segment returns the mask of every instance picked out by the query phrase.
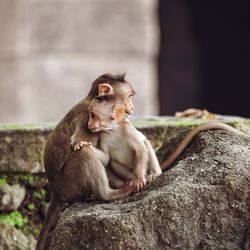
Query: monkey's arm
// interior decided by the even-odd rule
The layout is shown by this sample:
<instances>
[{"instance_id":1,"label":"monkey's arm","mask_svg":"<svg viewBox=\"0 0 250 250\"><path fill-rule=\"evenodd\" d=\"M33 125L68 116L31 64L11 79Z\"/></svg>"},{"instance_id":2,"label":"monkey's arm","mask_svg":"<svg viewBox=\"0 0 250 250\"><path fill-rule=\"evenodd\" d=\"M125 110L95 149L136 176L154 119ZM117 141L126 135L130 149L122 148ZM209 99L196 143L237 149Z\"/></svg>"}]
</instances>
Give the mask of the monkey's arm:
<instances>
[{"instance_id":1,"label":"monkey's arm","mask_svg":"<svg viewBox=\"0 0 250 250\"><path fill-rule=\"evenodd\" d=\"M81 141L83 140L81 139L85 137L85 141L86 139L86 135L83 134L83 130L80 125L81 124L76 124L76 128L73 134L70 139L71 139L71 142L70 142L73 148L74 146L75 148L75 144L80 142Z\"/></svg>"},{"instance_id":2,"label":"monkey's arm","mask_svg":"<svg viewBox=\"0 0 250 250\"><path fill-rule=\"evenodd\" d=\"M135 154L135 167L133 172L134 176L132 180L129 182L129 186L132 186L135 191L137 192L141 190L146 184L146 179L147 165L148 159L146 150L147 149L138 147L134 150Z\"/></svg>"},{"instance_id":3,"label":"monkey's arm","mask_svg":"<svg viewBox=\"0 0 250 250\"><path fill-rule=\"evenodd\" d=\"M92 147L92 148L94 151L96 156L101 162L104 166L105 167L107 167L110 161L110 157L109 154L106 153L100 149L96 148L97 147Z\"/></svg>"},{"instance_id":4,"label":"monkey's arm","mask_svg":"<svg viewBox=\"0 0 250 250\"><path fill-rule=\"evenodd\" d=\"M159 175L163 172L162 171L160 167L159 163L154 150L149 140L147 139L145 139L144 142L145 146L147 147L149 160L148 163L148 172L147 181L150 181L154 179Z\"/></svg>"},{"instance_id":5,"label":"monkey's arm","mask_svg":"<svg viewBox=\"0 0 250 250\"><path fill-rule=\"evenodd\" d=\"M96 158L98 158L100 160L104 167L107 167L108 163L109 165L110 158L109 154L108 154L100 149L99 149L95 147L93 147L91 142L84 141L80 141L75 143L73 149L74 147L74 151L80 150L81 148L85 146L88 147L94 151Z\"/></svg>"},{"instance_id":6,"label":"monkey's arm","mask_svg":"<svg viewBox=\"0 0 250 250\"><path fill-rule=\"evenodd\" d=\"M141 190L146 184L146 177L148 166L148 161L149 159L148 154L148 150L146 145L144 142L147 138L130 123L127 123L126 130L125 130L127 141L128 147L129 147L131 151L131 155L129 157L133 159L133 179L129 182L129 186L132 186L135 191L137 192Z\"/></svg>"},{"instance_id":7,"label":"monkey's arm","mask_svg":"<svg viewBox=\"0 0 250 250\"><path fill-rule=\"evenodd\" d=\"M109 184L111 188L115 188L115 189L124 187L125 182L124 179L121 178L114 173L113 172L111 169L107 168L106 167L106 171L109 182Z\"/></svg>"},{"instance_id":8,"label":"monkey's arm","mask_svg":"<svg viewBox=\"0 0 250 250\"><path fill-rule=\"evenodd\" d=\"M116 161L115 161L111 159L110 164L111 171L115 173L114 174L120 178L124 181L128 181L132 180L134 176L132 172L125 166Z\"/></svg>"}]
</instances>

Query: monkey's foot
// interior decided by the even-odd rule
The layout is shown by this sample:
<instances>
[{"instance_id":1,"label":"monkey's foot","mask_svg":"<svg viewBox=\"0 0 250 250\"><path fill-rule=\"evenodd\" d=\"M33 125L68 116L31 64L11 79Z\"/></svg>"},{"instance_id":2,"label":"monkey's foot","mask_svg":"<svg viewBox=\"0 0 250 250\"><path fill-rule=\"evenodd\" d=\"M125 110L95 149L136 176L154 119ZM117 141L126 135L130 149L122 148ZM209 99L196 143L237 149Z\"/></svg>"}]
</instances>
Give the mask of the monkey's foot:
<instances>
[{"instance_id":1,"label":"monkey's foot","mask_svg":"<svg viewBox=\"0 0 250 250\"><path fill-rule=\"evenodd\" d=\"M74 147L74 151L80 150L82 147L86 146L91 148L92 147L92 143L90 142L85 141L82 141L75 143Z\"/></svg>"},{"instance_id":2,"label":"monkey's foot","mask_svg":"<svg viewBox=\"0 0 250 250\"><path fill-rule=\"evenodd\" d=\"M135 193L135 191L133 187L127 186L122 188L126 193L127 191L127 195L131 195L131 194Z\"/></svg>"},{"instance_id":3,"label":"monkey's foot","mask_svg":"<svg viewBox=\"0 0 250 250\"><path fill-rule=\"evenodd\" d=\"M159 175L160 174L151 174L149 175L148 175L146 179L148 181L146 182L150 182L157 178Z\"/></svg>"},{"instance_id":4,"label":"monkey's foot","mask_svg":"<svg viewBox=\"0 0 250 250\"><path fill-rule=\"evenodd\" d=\"M134 192L138 192L146 185L146 181L144 180L134 179L128 182L128 186L133 188Z\"/></svg>"}]
</instances>

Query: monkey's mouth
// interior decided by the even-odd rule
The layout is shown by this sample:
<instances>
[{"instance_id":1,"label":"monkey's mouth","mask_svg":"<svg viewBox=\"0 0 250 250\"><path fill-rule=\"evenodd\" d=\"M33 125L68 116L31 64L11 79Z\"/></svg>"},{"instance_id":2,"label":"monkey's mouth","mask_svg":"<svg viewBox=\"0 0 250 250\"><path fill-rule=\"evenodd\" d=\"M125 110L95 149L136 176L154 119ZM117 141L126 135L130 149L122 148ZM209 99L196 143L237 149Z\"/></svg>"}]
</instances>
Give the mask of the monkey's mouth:
<instances>
[{"instance_id":1,"label":"monkey's mouth","mask_svg":"<svg viewBox=\"0 0 250 250\"><path fill-rule=\"evenodd\" d=\"M105 132L109 131L113 129L112 127L100 127L98 128L92 129L91 132L96 133L101 132Z\"/></svg>"}]
</instances>

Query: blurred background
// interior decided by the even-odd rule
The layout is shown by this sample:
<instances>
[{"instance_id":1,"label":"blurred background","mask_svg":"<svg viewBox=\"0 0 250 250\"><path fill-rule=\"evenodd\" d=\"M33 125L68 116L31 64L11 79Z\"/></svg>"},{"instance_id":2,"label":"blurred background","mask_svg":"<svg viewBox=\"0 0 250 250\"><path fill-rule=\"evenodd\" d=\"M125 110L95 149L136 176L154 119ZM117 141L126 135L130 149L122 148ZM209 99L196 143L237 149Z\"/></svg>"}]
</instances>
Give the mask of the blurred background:
<instances>
[{"instance_id":1,"label":"blurred background","mask_svg":"<svg viewBox=\"0 0 250 250\"><path fill-rule=\"evenodd\" d=\"M124 1L110 0L0 0L0 123L15 123L50 122L60 120L67 111L87 94L93 81L100 75L107 72L116 73L127 72L127 80L131 82L137 93L134 99L137 115L172 115L177 111L192 107L205 108L216 113L250 117L250 5L248 1L231 1L165 0L128 0Z\"/></svg>"}]
</instances>

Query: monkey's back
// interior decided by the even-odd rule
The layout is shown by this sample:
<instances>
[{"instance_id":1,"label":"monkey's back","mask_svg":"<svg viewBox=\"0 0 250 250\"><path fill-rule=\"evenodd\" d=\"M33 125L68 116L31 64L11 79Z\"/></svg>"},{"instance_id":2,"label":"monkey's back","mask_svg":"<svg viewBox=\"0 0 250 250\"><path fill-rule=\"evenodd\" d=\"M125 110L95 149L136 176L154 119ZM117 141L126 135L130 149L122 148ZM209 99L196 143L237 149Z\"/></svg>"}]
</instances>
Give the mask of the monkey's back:
<instances>
[{"instance_id":1,"label":"monkey's back","mask_svg":"<svg viewBox=\"0 0 250 250\"><path fill-rule=\"evenodd\" d=\"M86 134L86 138L90 137L90 133L87 127L88 116L87 113L87 108L89 103L89 99L84 99L73 107L57 125L48 140L45 148L44 157L44 161L45 171L48 178L49 182L53 181L56 177L57 173L59 173L64 164L67 160L72 151L71 142L71 138L77 126L81 126L82 130L83 130L83 134Z\"/></svg>"}]
</instances>

